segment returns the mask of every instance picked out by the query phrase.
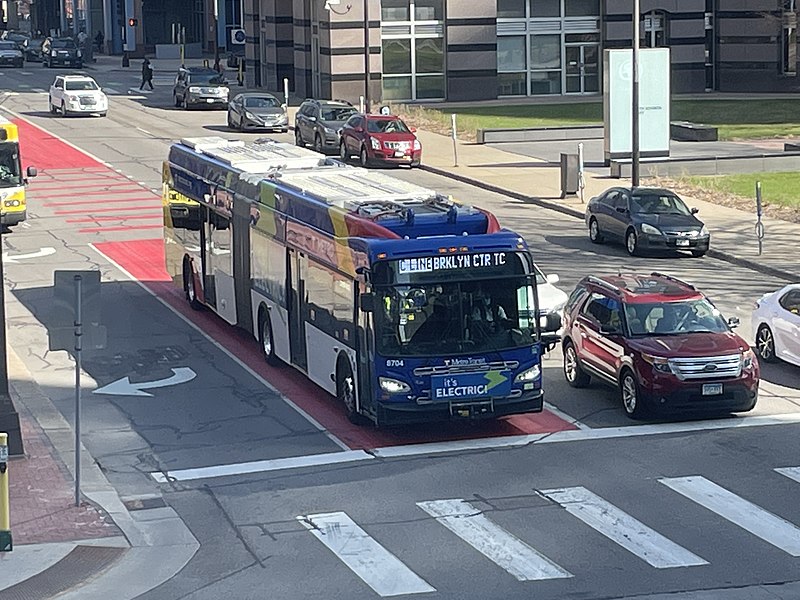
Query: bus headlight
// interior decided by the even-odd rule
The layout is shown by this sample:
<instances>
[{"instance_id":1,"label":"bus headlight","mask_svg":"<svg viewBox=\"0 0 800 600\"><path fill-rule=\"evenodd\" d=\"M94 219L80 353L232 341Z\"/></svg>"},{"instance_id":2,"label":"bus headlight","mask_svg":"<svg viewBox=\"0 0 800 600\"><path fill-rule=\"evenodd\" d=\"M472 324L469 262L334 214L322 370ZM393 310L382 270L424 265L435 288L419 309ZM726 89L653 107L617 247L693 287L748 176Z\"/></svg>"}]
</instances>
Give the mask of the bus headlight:
<instances>
[{"instance_id":1,"label":"bus headlight","mask_svg":"<svg viewBox=\"0 0 800 600\"><path fill-rule=\"evenodd\" d=\"M515 378L515 383L532 382L539 378L541 373L540 366L535 364L534 366L526 370L519 374Z\"/></svg>"},{"instance_id":2,"label":"bus headlight","mask_svg":"<svg viewBox=\"0 0 800 600\"><path fill-rule=\"evenodd\" d=\"M410 392L410 386L404 382L391 378L383 377L379 377L379 384L381 389L386 392L392 394Z\"/></svg>"}]
</instances>

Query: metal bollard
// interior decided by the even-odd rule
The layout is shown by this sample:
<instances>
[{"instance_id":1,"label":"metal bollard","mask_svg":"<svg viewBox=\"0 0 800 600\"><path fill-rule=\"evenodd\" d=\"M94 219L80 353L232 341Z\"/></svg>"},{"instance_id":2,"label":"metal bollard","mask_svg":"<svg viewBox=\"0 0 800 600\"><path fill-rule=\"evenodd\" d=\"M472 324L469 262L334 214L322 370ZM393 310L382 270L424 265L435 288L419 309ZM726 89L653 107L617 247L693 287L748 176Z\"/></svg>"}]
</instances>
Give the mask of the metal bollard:
<instances>
[{"instance_id":1,"label":"metal bollard","mask_svg":"<svg viewBox=\"0 0 800 600\"><path fill-rule=\"evenodd\" d=\"M759 180L756 184L756 198L757 220L755 227L755 230L758 241L758 255L762 255L763 245L763 240L765 236L765 231L762 219L762 202L761 183Z\"/></svg>"},{"instance_id":2,"label":"metal bollard","mask_svg":"<svg viewBox=\"0 0 800 600\"><path fill-rule=\"evenodd\" d=\"M12 550L12 537L10 526L8 468L8 433L0 433L0 552L7 552Z\"/></svg>"}]
</instances>

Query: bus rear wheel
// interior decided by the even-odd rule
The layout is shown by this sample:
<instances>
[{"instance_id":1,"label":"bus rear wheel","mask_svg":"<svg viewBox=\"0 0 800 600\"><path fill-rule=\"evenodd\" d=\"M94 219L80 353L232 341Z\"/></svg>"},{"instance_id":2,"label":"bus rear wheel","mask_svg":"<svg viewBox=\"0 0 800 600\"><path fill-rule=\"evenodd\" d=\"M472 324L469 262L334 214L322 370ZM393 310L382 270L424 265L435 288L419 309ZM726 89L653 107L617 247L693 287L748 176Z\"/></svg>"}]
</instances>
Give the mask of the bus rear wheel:
<instances>
[{"instance_id":1,"label":"bus rear wheel","mask_svg":"<svg viewBox=\"0 0 800 600\"><path fill-rule=\"evenodd\" d=\"M191 262L187 259L183 262L183 284L186 297L192 309L197 310L201 310L202 306L197 297L195 285L195 280L193 270L191 266Z\"/></svg>"},{"instance_id":2,"label":"bus rear wheel","mask_svg":"<svg viewBox=\"0 0 800 600\"><path fill-rule=\"evenodd\" d=\"M275 366L279 364L280 360L276 354L273 334L271 326L271 320L265 307L260 313L259 322L259 337L265 361L269 364Z\"/></svg>"},{"instance_id":3,"label":"bus rear wheel","mask_svg":"<svg viewBox=\"0 0 800 600\"><path fill-rule=\"evenodd\" d=\"M337 369L336 385L337 391L337 398L344 407L348 419L351 423L359 425L365 421L357 411L356 404L356 392L354 379L351 367L347 360L340 360Z\"/></svg>"}]
</instances>

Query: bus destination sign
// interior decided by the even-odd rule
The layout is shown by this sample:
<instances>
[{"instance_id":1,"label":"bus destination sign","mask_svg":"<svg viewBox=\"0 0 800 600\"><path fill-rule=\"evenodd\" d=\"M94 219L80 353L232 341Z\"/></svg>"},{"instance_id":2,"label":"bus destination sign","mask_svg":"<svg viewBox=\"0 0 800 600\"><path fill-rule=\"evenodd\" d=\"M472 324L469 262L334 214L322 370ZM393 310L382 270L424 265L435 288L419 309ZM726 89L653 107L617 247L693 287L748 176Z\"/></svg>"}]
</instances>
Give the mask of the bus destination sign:
<instances>
[{"instance_id":1,"label":"bus destination sign","mask_svg":"<svg viewBox=\"0 0 800 600\"><path fill-rule=\"evenodd\" d=\"M492 253L459 254L403 259L399 261L399 274L423 273L452 270L496 267L507 265L507 254L503 252L494 252Z\"/></svg>"}]
</instances>

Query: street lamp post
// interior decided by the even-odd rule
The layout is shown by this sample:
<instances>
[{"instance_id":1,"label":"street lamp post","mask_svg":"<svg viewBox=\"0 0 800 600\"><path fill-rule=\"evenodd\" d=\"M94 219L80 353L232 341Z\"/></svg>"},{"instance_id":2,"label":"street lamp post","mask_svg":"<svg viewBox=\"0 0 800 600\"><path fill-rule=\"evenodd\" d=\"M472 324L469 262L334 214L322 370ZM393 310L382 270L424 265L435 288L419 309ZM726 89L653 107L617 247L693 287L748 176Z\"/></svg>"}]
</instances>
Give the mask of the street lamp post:
<instances>
[{"instance_id":1,"label":"street lamp post","mask_svg":"<svg viewBox=\"0 0 800 600\"><path fill-rule=\"evenodd\" d=\"M640 160L639 109L639 70L638 65L640 25L640 0L633 0L633 11L632 20L633 26L632 49L632 110L631 133L632 137L631 154L631 182L633 187L637 187L639 183Z\"/></svg>"},{"instance_id":2,"label":"street lamp post","mask_svg":"<svg viewBox=\"0 0 800 600\"><path fill-rule=\"evenodd\" d=\"M0 432L8 433L8 446L10 455L22 455L24 451L19 418L10 395L8 370L6 329L5 294L4 271L2 252L3 245L2 232L4 227L0 224Z\"/></svg>"},{"instance_id":3,"label":"street lamp post","mask_svg":"<svg viewBox=\"0 0 800 600\"><path fill-rule=\"evenodd\" d=\"M371 99L370 90L371 70L370 59L370 35L369 12L369 0L364 0L364 42L365 80L364 86L365 90L364 96L365 100L365 112L368 113L370 112Z\"/></svg>"}]
</instances>

